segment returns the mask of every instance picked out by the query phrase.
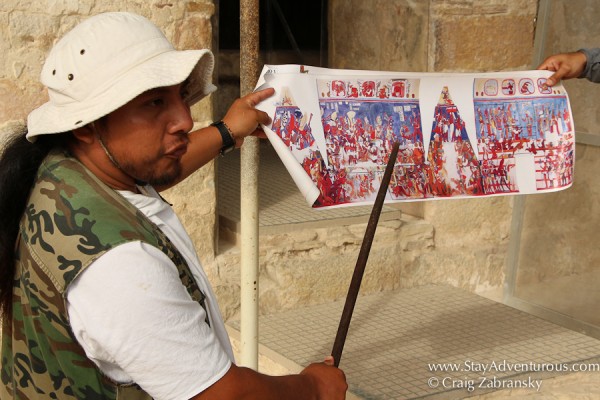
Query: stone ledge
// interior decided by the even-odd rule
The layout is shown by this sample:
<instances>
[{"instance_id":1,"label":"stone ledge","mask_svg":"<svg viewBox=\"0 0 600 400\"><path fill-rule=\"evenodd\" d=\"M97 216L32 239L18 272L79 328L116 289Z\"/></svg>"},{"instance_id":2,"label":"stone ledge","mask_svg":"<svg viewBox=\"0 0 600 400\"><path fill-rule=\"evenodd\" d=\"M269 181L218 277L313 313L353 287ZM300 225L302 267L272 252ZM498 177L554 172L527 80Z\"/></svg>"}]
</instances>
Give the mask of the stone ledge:
<instances>
[{"instance_id":1,"label":"stone ledge","mask_svg":"<svg viewBox=\"0 0 600 400\"><path fill-rule=\"evenodd\" d=\"M260 235L259 263L260 275L259 291L261 315L303 306L317 304L343 298L346 294L362 243L367 222L347 225L332 225L332 221L323 221L328 227L282 230L278 233ZM421 256L434 250L434 228L429 222L413 217L404 215L400 218L380 220L371 249L361 291L365 293L372 293L400 288L403 282L416 282L415 276L403 276L407 274L418 274ZM230 245L216 257L216 266L211 279L218 295L222 311L226 319L234 318L239 315L240 249Z\"/></svg>"}]
</instances>

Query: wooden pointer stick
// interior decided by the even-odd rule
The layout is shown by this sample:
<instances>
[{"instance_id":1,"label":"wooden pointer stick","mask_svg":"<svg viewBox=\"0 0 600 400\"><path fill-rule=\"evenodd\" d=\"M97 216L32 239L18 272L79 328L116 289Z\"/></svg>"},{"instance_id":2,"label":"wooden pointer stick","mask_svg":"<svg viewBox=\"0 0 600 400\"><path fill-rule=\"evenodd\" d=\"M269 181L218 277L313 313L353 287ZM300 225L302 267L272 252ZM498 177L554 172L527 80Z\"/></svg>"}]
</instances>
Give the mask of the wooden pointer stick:
<instances>
[{"instance_id":1,"label":"wooden pointer stick","mask_svg":"<svg viewBox=\"0 0 600 400\"><path fill-rule=\"evenodd\" d=\"M332 355L334 358L334 365L338 368L350 323L368 258L380 215L386 195L390 180L397 157L399 146L399 142L395 142L393 146L378 192L367 226L357 261L349 288L332 351Z\"/></svg>"}]
</instances>

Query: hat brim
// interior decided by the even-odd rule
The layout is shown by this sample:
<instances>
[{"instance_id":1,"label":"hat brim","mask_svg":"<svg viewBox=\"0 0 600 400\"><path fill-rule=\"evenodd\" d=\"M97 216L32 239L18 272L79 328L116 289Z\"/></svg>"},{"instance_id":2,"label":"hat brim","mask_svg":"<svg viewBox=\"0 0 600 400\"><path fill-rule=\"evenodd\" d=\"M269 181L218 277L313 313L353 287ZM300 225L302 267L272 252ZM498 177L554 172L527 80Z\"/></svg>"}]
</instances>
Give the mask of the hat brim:
<instances>
[{"instance_id":1,"label":"hat brim","mask_svg":"<svg viewBox=\"0 0 600 400\"><path fill-rule=\"evenodd\" d=\"M214 63L214 57L208 49L199 50L169 51L162 53L127 71L114 80L95 91L93 98L85 101L74 101L66 105L58 106L49 101L31 112L28 117L28 127L27 139L32 141L39 135L67 132L97 120L124 105L139 95L151 89L176 85L189 78L187 101L192 105L217 89L211 82Z\"/></svg>"}]
</instances>

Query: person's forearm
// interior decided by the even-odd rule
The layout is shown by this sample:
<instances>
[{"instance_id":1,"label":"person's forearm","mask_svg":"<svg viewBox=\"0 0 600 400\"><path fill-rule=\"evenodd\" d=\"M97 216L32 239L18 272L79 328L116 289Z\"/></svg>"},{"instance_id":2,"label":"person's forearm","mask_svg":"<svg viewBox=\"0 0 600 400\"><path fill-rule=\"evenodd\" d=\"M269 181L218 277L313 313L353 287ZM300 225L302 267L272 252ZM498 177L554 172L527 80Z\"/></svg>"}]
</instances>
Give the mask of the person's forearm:
<instances>
[{"instance_id":1,"label":"person's forearm","mask_svg":"<svg viewBox=\"0 0 600 400\"><path fill-rule=\"evenodd\" d=\"M258 373L250 369L233 365L224 377L203 392L192 398L192 400L218 399L223 400L279 400L283 399L290 400L317 400L316 389L316 385L311 377L306 375L270 376Z\"/></svg>"}]
</instances>

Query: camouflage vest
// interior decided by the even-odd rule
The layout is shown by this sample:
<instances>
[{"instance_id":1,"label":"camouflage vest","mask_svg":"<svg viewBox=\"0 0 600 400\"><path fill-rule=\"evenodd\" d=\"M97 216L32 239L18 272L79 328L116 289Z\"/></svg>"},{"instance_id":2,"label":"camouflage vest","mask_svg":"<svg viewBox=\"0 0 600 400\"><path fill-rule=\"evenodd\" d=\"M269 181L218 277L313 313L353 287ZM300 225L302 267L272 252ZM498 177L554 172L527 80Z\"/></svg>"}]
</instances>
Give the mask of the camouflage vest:
<instances>
[{"instance_id":1,"label":"camouflage vest","mask_svg":"<svg viewBox=\"0 0 600 400\"><path fill-rule=\"evenodd\" d=\"M136 385L119 385L107 378L85 354L72 332L66 308L65 297L69 284L95 260L107 251L126 242L140 240L159 248L176 264L182 281L192 298L204 306L204 298L182 256L164 234L136 208L115 191L104 184L75 159L54 151L45 159L40 168L20 225L19 237L16 244L16 268L13 293L12 320L3 321L0 381L0 399L139 399L151 398Z\"/></svg>"}]
</instances>

